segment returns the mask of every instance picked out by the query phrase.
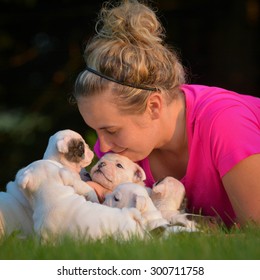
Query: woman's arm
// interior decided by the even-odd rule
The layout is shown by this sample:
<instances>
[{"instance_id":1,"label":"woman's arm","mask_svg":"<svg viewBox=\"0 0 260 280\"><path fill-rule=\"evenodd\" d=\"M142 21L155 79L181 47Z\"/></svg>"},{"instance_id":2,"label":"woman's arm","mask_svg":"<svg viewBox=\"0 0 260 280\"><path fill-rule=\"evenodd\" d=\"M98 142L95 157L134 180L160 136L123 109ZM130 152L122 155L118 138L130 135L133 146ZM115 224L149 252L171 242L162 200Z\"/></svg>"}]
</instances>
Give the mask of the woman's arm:
<instances>
[{"instance_id":1,"label":"woman's arm","mask_svg":"<svg viewBox=\"0 0 260 280\"><path fill-rule=\"evenodd\" d=\"M105 199L105 195L108 193L111 193L111 191L105 188L101 185L93 181L87 181L86 183L95 190L96 193L98 197L100 203L103 203Z\"/></svg>"},{"instance_id":2,"label":"woman's arm","mask_svg":"<svg viewBox=\"0 0 260 280\"><path fill-rule=\"evenodd\" d=\"M238 219L237 223L238 221L241 225L245 225L248 222L253 221L259 225L260 225L260 154L256 154L248 157L240 162L231 169L228 173L224 175L222 179L224 186Z\"/></svg>"}]
</instances>

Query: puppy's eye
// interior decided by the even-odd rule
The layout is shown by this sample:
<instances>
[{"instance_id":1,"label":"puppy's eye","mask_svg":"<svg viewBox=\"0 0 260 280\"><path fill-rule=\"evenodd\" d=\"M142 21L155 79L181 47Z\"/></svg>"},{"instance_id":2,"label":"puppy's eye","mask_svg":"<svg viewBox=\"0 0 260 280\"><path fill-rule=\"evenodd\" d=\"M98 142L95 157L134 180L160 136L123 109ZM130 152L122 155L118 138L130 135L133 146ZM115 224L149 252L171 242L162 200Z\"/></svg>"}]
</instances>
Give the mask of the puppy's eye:
<instances>
[{"instance_id":1,"label":"puppy's eye","mask_svg":"<svg viewBox=\"0 0 260 280\"><path fill-rule=\"evenodd\" d=\"M115 165L119 168L123 168L121 169L125 168L119 163Z\"/></svg>"},{"instance_id":2,"label":"puppy's eye","mask_svg":"<svg viewBox=\"0 0 260 280\"><path fill-rule=\"evenodd\" d=\"M162 182L164 178L159 179L156 183L155 181L154 186L156 186Z\"/></svg>"},{"instance_id":3,"label":"puppy's eye","mask_svg":"<svg viewBox=\"0 0 260 280\"><path fill-rule=\"evenodd\" d=\"M118 196L116 194L114 197L114 200L118 202L120 200Z\"/></svg>"}]
</instances>

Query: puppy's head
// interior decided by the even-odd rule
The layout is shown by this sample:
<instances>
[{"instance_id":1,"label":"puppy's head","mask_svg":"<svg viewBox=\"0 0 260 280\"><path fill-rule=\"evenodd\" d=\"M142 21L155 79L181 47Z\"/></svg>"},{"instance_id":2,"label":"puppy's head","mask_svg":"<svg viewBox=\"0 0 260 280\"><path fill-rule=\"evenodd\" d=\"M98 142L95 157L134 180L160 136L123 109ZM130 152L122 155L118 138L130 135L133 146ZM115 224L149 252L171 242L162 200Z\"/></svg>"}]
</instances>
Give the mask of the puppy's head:
<instances>
[{"instance_id":1,"label":"puppy's head","mask_svg":"<svg viewBox=\"0 0 260 280\"><path fill-rule=\"evenodd\" d=\"M118 185L115 189L111 194L107 194L105 198L104 204L111 207L121 208L135 208L140 211L141 214L144 219L143 221L147 229L162 232L165 230L168 223L162 216L161 212L158 211L154 205L145 187L138 184L130 183L125 183Z\"/></svg>"},{"instance_id":2,"label":"puppy's head","mask_svg":"<svg viewBox=\"0 0 260 280\"><path fill-rule=\"evenodd\" d=\"M183 184L178 180L172 177L165 177L165 178L157 183L155 183L152 189L151 196L151 198L154 203L158 208L162 207L165 209L169 208L170 209L178 210L180 207L185 196L185 188Z\"/></svg>"},{"instance_id":3,"label":"puppy's head","mask_svg":"<svg viewBox=\"0 0 260 280\"><path fill-rule=\"evenodd\" d=\"M124 183L117 186L112 193L106 195L105 200L103 204L107 205L111 207L121 208L121 209L125 207L128 208L136 208L142 213L146 211L148 206L148 200L150 199L147 191L144 186L138 185L140 184L128 183Z\"/></svg>"},{"instance_id":4,"label":"puppy's head","mask_svg":"<svg viewBox=\"0 0 260 280\"><path fill-rule=\"evenodd\" d=\"M59 131L50 137L47 148L44 154L43 159L49 159L54 160L59 162L65 166L79 173L81 169L89 165L94 157L94 153L90 149L80 134L72 130L67 129Z\"/></svg>"},{"instance_id":5,"label":"puppy's head","mask_svg":"<svg viewBox=\"0 0 260 280\"><path fill-rule=\"evenodd\" d=\"M140 166L124 156L112 153L108 153L103 156L92 168L90 172L92 180L98 183L108 190L112 190L118 185L122 183L129 182L140 184L143 184L143 182L146 178L144 171Z\"/></svg>"},{"instance_id":6,"label":"puppy's head","mask_svg":"<svg viewBox=\"0 0 260 280\"><path fill-rule=\"evenodd\" d=\"M46 182L50 181L60 177L58 170L63 166L58 163L55 163L49 160L38 160L31 163L27 166L22 169L19 170L16 175L15 180L16 181L18 186L23 189L26 189L32 193L38 190L41 185L45 182Z\"/></svg>"}]
</instances>

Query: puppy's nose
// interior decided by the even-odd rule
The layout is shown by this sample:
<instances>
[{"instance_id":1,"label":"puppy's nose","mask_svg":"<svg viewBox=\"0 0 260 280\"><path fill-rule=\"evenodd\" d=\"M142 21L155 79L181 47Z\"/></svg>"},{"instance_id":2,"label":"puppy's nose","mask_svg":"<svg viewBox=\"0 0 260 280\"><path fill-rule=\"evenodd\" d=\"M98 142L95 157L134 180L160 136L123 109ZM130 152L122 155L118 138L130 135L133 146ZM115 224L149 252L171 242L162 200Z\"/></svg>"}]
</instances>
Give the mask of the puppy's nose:
<instances>
[{"instance_id":1,"label":"puppy's nose","mask_svg":"<svg viewBox=\"0 0 260 280\"><path fill-rule=\"evenodd\" d=\"M102 162L98 164L98 167L99 169L107 165L106 164L105 162Z\"/></svg>"}]
</instances>

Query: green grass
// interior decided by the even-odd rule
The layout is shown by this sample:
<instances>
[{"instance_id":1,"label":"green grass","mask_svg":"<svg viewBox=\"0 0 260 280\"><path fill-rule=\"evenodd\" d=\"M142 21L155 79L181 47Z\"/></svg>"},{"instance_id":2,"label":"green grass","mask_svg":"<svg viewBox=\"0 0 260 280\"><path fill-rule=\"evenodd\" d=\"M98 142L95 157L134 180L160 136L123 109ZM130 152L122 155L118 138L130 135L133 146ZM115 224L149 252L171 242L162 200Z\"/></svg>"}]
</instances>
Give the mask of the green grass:
<instances>
[{"instance_id":1,"label":"green grass","mask_svg":"<svg viewBox=\"0 0 260 280\"><path fill-rule=\"evenodd\" d=\"M199 260L203 259L212 260L260 260L260 227L249 226L241 230L237 229L227 233L220 228L216 230L205 233L181 233L172 235L166 239L153 238L145 241L137 240L133 240L126 242L120 242L108 239L104 242L88 242L74 241L68 238L55 245L47 244L43 245L35 238L19 239L16 234L0 241L0 259L11 260L86 260L176 260Z\"/></svg>"}]
</instances>

